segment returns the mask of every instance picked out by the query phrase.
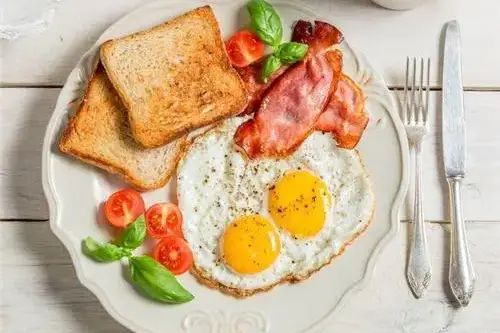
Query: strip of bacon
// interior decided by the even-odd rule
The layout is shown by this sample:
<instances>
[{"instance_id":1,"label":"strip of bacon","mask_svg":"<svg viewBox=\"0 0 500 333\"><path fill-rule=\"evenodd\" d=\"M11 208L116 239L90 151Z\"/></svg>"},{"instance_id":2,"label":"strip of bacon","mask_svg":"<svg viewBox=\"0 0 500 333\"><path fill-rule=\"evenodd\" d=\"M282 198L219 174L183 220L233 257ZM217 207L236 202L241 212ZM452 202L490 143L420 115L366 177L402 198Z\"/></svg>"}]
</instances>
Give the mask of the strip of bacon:
<instances>
[{"instance_id":1,"label":"strip of bacon","mask_svg":"<svg viewBox=\"0 0 500 333\"><path fill-rule=\"evenodd\" d=\"M339 147L347 149L352 149L356 147L368 123L368 117L364 109L364 97L362 91L356 83L345 74L341 74L337 89L323 112L316 123L315 129L325 132L330 132L335 139Z\"/></svg>"},{"instance_id":2,"label":"strip of bacon","mask_svg":"<svg viewBox=\"0 0 500 333\"><path fill-rule=\"evenodd\" d=\"M316 54L293 66L276 80L272 87L268 90L253 118L240 125L234 136L234 143L244 151L250 159L258 157L280 157L289 155L300 145L314 128L316 122L328 102L334 75L333 70L325 54Z\"/></svg>"},{"instance_id":3,"label":"strip of bacon","mask_svg":"<svg viewBox=\"0 0 500 333\"><path fill-rule=\"evenodd\" d=\"M334 83L330 101L316 124L316 129L326 132L330 132L335 139L339 147L347 149L352 149L356 147L368 122L368 117L364 109L364 97L361 90L354 81L344 74L339 75L338 87ZM311 22L299 20L296 25L293 33L292 40L298 42L307 43L312 50L320 50L330 46L333 43L340 43L343 37L340 31L333 26L327 23L316 20L313 28ZM329 62L334 66L340 66L333 69L340 72L342 68L342 59L333 59Z\"/></svg>"},{"instance_id":4,"label":"strip of bacon","mask_svg":"<svg viewBox=\"0 0 500 333\"><path fill-rule=\"evenodd\" d=\"M268 87L270 87L274 80L283 74L287 70L289 66L282 66L275 72L271 75L265 83L261 80L262 72L262 65L265 60L265 57L264 59L245 67L234 67L244 82L248 97L248 103L243 113L241 114L249 114L255 112L259 106L264 95Z\"/></svg>"},{"instance_id":5,"label":"strip of bacon","mask_svg":"<svg viewBox=\"0 0 500 333\"><path fill-rule=\"evenodd\" d=\"M342 41L343 37L340 31L333 26L327 23L319 21L315 21L315 26L313 27L312 23L307 21L299 20L296 24L293 32L292 41L304 43L308 44L310 48L309 55L322 51L333 45L338 44ZM256 111L267 90L277 78L283 74L289 67L289 65L282 65L279 70L272 74L265 83L261 80L262 66L265 58L257 62L248 66L244 67L235 68L245 84L248 96L248 102L247 106L242 114L249 114ZM333 69L339 72L341 71L342 61L337 62L341 69ZM335 57L342 56L338 52Z\"/></svg>"},{"instance_id":6,"label":"strip of bacon","mask_svg":"<svg viewBox=\"0 0 500 333\"><path fill-rule=\"evenodd\" d=\"M326 22L316 21L314 27L310 22L299 20L294 29L292 40L309 44L309 50L306 60L289 68L283 68L265 84L260 81L261 63L255 64L239 70L249 93L249 104L245 113L252 112L257 109L253 119L246 122L239 127L234 137L235 144L245 151L249 159L261 156L280 157L290 154L305 140L311 131L320 130L332 133L339 147L351 149L356 146L369 119L364 112L364 100L361 90L350 78L342 74L342 53L338 51L325 51L330 47L341 42L343 37L339 30ZM320 72L325 73L329 80L321 78Z\"/></svg>"},{"instance_id":7,"label":"strip of bacon","mask_svg":"<svg viewBox=\"0 0 500 333\"><path fill-rule=\"evenodd\" d=\"M328 23L320 21L315 21L314 28L311 22L302 20L297 20L292 36L292 41L308 44L310 51L316 53L342 42L343 36L341 32L334 26Z\"/></svg>"}]
</instances>

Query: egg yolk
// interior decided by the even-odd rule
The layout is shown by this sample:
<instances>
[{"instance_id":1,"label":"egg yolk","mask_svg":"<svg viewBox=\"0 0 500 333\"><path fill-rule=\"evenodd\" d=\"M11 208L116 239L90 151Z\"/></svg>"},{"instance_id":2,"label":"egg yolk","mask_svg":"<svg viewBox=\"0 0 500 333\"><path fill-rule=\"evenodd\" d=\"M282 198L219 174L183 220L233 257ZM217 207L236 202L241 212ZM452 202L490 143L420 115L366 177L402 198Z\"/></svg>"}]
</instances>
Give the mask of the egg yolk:
<instances>
[{"instance_id":1,"label":"egg yolk","mask_svg":"<svg viewBox=\"0 0 500 333\"><path fill-rule=\"evenodd\" d=\"M325 184L320 178L307 171L295 171L285 175L270 189L268 202L269 212L276 224L297 238L311 237L319 233L325 223L326 213L325 205L330 205L331 197Z\"/></svg>"},{"instance_id":2,"label":"egg yolk","mask_svg":"<svg viewBox=\"0 0 500 333\"><path fill-rule=\"evenodd\" d=\"M225 263L235 271L242 274L254 274L262 271L269 267L276 259L280 251L281 245L279 236L274 226L266 219L259 215L251 215L242 217L234 221L227 226L223 236L221 247L223 256Z\"/></svg>"}]
</instances>

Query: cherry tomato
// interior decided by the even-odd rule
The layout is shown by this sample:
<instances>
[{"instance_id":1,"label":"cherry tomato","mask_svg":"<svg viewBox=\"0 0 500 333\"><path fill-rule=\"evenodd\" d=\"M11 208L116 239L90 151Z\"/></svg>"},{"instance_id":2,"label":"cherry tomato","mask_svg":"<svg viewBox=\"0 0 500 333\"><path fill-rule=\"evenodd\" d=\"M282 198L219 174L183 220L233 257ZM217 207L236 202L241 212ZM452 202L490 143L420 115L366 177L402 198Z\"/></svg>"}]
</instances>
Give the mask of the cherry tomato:
<instances>
[{"instance_id":1,"label":"cherry tomato","mask_svg":"<svg viewBox=\"0 0 500 333\"><path fill-rule=\"evenodd\" d=\"M174 235L182 238L182 232L181 228L182 222L182 216L180 210L176 205L169 203L157 203L148 209L146 213L146 222L148 234L153 238L162 238L169 235Z\"/></svg>"},{"instance_id":2,"label":"cherry tomato","mask_svg":"<svg viewBox=\"0 0 500 333\"><path fill-rule=\"evenodd\" d=\"M112 194L105 203L105 214L109 223L116 227L124 228L131 223L145 211L145 205L140 193L131 189L122 189Z\"/></svg>"},{"instance_id":3,"label":"cherry tomato","mask_svg":"<svg viewBox=\"0 0 500 333\"><path fill-rule=\"evenodd\" d=\"M225 44L226 48L226 51L231 62L235 67L244 67L256 61L262 57L264 52L264 45L260 38L252 31L245 29L246 30L241 30L228 39Z\"/></svg>"},{"instance_id":4,"label":"cherry tomato","mask_svg":"<svg viewBox=\"0 0 500 333\"><path fill-rule=\"evenodd\" d=\"M169 269L173 274L178 275L184 273L191 268L193 260L193 255L186 241L179 237L173 236L167 236L158 243L154 251L154 259Z\"/></svg>"}]
</instances>

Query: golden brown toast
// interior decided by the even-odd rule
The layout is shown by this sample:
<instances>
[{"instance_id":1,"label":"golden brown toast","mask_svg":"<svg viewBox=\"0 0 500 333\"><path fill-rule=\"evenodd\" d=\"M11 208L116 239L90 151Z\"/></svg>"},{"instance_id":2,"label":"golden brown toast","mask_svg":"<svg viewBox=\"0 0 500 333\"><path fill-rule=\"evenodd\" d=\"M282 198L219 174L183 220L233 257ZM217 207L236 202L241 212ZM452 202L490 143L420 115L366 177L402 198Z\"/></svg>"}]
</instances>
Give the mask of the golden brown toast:
<instances>
[{"instance_id":1,"label":"golden brown toast","mask_svg":"<svg viewBox=\"0 0 500 333\"><path fill-rule=\"evenodd\" d=\"M132 133L136 140L147 147L156 147L169 142L193 130L240 113L246 105L247 99L244 85L228 59L218 24L212 10L208 5L193 10L149 30L143 31L118 39L105 42L101 49L101 60L112 83L127 109Z\"/></svg>"},{"instance_id":2,"label":"golden brown toast","mask_svg":"<svg viewBox=\"0 0 500 333\"><path fill-rule=\"evenodd\" d=\"M177 164L186 145L186 139L183 137L165 146L157 148L145 148L134 140L130 132L126 111L108 78L103 67L99 65L90 80L83 99L76 114L69 122L59 142L60 150L85 162L119 175L132 186L140 190L149 190L161 187L167 183L174 172Z\"/></svg>"}]
</instances>

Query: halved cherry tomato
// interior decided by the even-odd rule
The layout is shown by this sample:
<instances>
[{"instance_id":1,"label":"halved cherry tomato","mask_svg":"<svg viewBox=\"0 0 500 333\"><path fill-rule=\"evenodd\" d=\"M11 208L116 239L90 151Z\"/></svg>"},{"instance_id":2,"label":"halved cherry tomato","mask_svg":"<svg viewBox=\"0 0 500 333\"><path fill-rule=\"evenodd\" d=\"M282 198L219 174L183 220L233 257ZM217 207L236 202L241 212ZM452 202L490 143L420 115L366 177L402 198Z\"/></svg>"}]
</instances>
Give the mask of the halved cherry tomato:
<instances>
[{"instance_id":1,"label":"halved cherry tomato","mask_svg":"<svg viewBox=\"0 0 500 333\"><path fill-rule=\"evenodd\" d=\"M109 223L116 227L125 227L131 223L145 211L145 205L140 193L131 189L122 189L112 194L105 203L105 214Z\"/></svg>"},{"instance_id":2,"label":"halved cherry tomato","mask_svg":"<svg viewBox=\"0 0 500 333\"><path fill-rule=\"evenodd\" d=\"M173 236L167 236L160 241L155 248L154 255L154 259L169 269L173 274L178 275L184 273L191 268L193 260L193 255L186 241L179 237Z\"/></svg>"},{"instance_id":3,"label":"halved cherry tomato","mask_svg":"<svg viewBox=\"0 0 500 333\"><path fill-rule=\"evenodd\" d=\"M148 209L146 213L146 222L148 234L153 238L162 238L169 235L174 235L182 238L182 232L181 228L182 222L182 216L180 210L176 205L169 203L157 203Z\"/></svg>"},{"instance_id":4,"label":"halved cherry tomato","mask_svg":"<svg viewBox=\"0 0 500 333\"><path fill-rule=\"evenodd\" d=\"M252 31L245 29L239 31L227 40L225 44L226 48L226 51L231 62L235 67L244 67L256 61L262 57L264 52L264 45L261 39Z\"/></svg>"}]
</instances>

